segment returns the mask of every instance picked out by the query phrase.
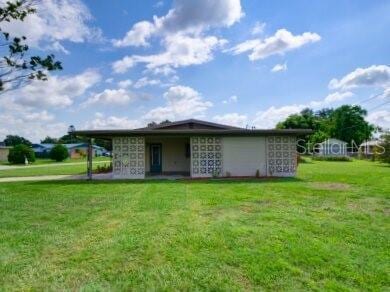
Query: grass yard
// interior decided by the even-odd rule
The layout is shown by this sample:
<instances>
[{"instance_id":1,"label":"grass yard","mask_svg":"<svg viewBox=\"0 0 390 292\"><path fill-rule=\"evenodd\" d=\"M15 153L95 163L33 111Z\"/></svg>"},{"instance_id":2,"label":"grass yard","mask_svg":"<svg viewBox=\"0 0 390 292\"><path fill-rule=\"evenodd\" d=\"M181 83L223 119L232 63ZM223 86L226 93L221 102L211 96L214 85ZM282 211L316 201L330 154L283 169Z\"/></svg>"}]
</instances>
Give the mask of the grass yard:
<instances>
[{"instance_id":1,"label":"grass yard","mask_svg":"<svg viewBox=\"0 0 390 292\"><path fill-rule=\"evenodd\" d=\"M342 162L317 162L300 164L298 177L294 179L254 180L165 181L57 182L0 183L0 290L108 290L287 290L371 290L382 291L390 289L390 199L390 167L366 161Z\"/></svg>"},{"instance_id":2,"label":"grass yard","mask_svg":"<svg viewBox=\"0 0 390 292\"><path fill-rule=\"evenodd\" d=\"M0 178L7 177L18 177L33 176L56 175L63 175L70 174L74 175L81 174L86 174L87 168L87 161L81 161L79 164L66 163L57 165L53 164L47 165L37 165L35 168L35 165L25 167L20 165L20 168L15 168L3 170L0 170ZM105 163L104 161L110 161L110 158L106 158L106 160L102 160L94 161L93 165L93 169L96 169L98 165L102 166L111 164L109 162Z\"/></svg>"},{"instance_id":3,"label":"grass yard","mask_svg":"<svg viewBox=\"0 0 390 292\"><path fill-rule=\"evenodd\" d=\"M87 159L85 158L68 158L63 161L59 162L56 161L48 158L36 158L35 162L29 164L32 165L51 164L56 164L61 163L59 164L68 163L74 163L85 162L86 164ZM99 161L104 161L111 160L111 157L100 156L98 157L93 157L93 160L94 162ZM12 166L14 165L6 161L0 161L0 165L8 165Z\"/></svg>"}]
</instances>

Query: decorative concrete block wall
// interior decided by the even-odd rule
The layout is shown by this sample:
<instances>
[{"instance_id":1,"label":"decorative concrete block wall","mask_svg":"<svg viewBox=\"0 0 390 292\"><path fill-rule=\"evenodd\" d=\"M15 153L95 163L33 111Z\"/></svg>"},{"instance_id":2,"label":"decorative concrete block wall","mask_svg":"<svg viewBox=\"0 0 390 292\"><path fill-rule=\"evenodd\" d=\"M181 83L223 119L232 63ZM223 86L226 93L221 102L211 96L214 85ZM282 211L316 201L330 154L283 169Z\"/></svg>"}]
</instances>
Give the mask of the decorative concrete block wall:
<instances>
[{"instance_id":1,"label":"decorative concrete block wall","mask_svg":"<svg viewBox=\"0 0 390 292\"><path fill-rule=\"evenodd\" d=\"M271 136L267 138L267 160L268 176L294 176L296 172L297 165L296 142L296 137L288 136Z\"/></svg>"},{"instance_id":2,"label":"decorative concrete block wall","mask_svg":"<svg viewBox=\"0 0 390 292\"><path fill-rule=\"evenodd\" d=\"M145 177L145 141L143 137L114 137L113 140L113 177L118 178L141 179Z\"/></svg>"},{"instance_id":3,"label":"decorative concrete block wall","mask_svg":"<svg viewBox=\"0 0 390 292\"><path fill-rule=\"evenodd\" d=\"M215 174L218 175L222 175L222 163L223 159L222 154L222 139L219 137L191 137L191 177L211 177Z\"/></svg>"}]
</instances>

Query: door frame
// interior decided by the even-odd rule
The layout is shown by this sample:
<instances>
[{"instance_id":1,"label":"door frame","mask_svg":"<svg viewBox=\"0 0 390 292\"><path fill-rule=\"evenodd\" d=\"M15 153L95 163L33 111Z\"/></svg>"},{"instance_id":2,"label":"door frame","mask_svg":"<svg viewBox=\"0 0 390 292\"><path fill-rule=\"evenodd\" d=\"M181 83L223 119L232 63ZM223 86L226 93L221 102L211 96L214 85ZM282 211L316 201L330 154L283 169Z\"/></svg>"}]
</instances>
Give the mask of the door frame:
<instances>
[{"instance_id":1,"label":"door frame","mask_svg":"<svg viewBox=\"0 0 390 292\"><path fill-rule=\"evenodd\" d=\"M162 144L160 143L152 143L149 148L150 148L149 154L150 156L150 173L153 174L157 174L162 173ZM153 146L157 146L159 147L160 161L160 167L159 171L153 171L152 168L153 158L152 156Z\"/></svg>"}]
</instances>

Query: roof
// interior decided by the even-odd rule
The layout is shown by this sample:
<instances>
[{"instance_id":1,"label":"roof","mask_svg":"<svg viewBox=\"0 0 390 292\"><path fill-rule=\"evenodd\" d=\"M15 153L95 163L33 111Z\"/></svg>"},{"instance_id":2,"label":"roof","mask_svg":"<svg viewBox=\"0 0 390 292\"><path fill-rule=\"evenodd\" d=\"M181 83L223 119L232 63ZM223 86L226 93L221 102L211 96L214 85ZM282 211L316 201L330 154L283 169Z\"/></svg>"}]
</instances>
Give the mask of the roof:
<instances>
[{"instance_id":1,"label":"roof","mask_svg":"<svg viewBox=\"0 0 390 292\"><path fill-rule=\"evenodd\" d=\"M188 120L183 120L179 121L162 123L151 127L138 128L137 130L142 130L140 129L146 130L146 129L150 130L161 129L176 129L181 128L181 129L185 128L190 129L199 129L203 128L212 129L243 129L238 127L227 125L216 123L205 121L194 119L186 119Z\"/></svg>"},{"instance_id":2,"label":"roof","mask_svg":"<svg viewBox=\"0 0 390 292\"><path fill-rule=\"evenodd\" d=\"M348 143L341 140L334 138L330 138L320 143L321 144L329 144L333 143L334 144L336 143L341 144L346 144Z\"/></svg>"},{"instance_id":3,"label":"roof","mask_svg":"<svg viewBox=\"0 0 390 292\"><path fill-rule=\"evenodd\" d=\"M33 144L32 147L35 148L44 148L45 150L49 150L53 148L53 147L58 144L46 143L42 143L38 144ZM88 144L86 143L71 143L67 144L60 144L66 147L67 149L71 149L81 147L88 147ZM93 148L105 150L104 148L96 145L93 145Z\"/></svg>"},{"instance_id":4,"label":"roof","mask_svg":"<svg viewBox=\"0 0 390 292\"><path fill-rule=\"evenodd\" d=\"M369 146L378 146L381 142L381 140L369 140L371 141L366 141L361 144L360 143L360 147Z\"/></svg>"}]
</instances>

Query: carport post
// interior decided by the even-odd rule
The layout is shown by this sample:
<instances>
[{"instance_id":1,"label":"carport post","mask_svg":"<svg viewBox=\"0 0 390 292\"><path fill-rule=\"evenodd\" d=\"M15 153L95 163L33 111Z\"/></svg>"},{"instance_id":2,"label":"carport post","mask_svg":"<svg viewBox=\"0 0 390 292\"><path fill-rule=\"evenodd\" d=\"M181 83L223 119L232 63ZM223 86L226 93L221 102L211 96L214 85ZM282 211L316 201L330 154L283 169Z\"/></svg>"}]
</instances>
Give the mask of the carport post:
<instances>
[{"instance_id":1,"label":"carport post","mask_svg":"<svg viewBox=\"0 0 390 292\"><path fill-rule=\"evenodd\" d=\"M88 139L88 145L87 162L87 172L88 180L92 180L92 149L93 151L92 144L92 138Z\"/></svg>"}]
</instances>

